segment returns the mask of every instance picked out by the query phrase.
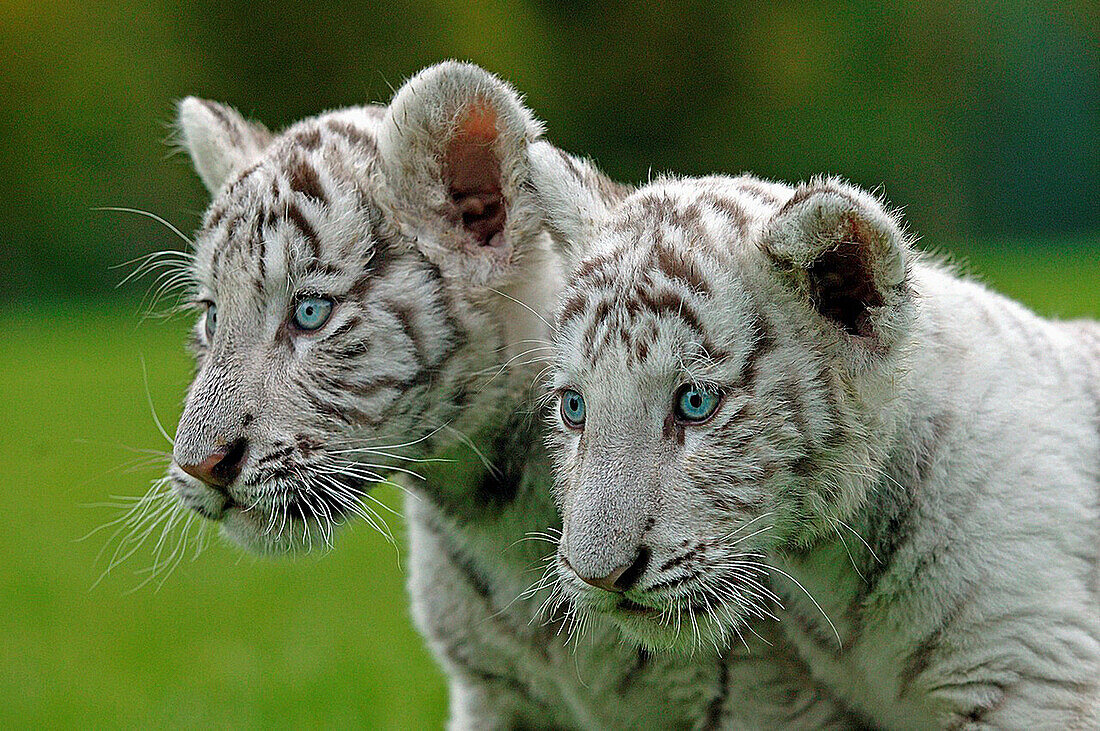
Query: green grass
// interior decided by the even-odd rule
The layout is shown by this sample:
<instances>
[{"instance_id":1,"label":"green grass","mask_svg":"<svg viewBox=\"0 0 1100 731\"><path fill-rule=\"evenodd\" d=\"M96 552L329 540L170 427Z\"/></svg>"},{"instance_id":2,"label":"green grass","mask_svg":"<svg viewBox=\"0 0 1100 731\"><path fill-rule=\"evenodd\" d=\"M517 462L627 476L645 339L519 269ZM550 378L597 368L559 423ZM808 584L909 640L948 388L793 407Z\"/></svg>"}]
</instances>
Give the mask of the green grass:
<instances>
[{"instance_id":1,"label":"green grass","mask_svg":"<svg viewBox=\"0 0 1100 731\"><path fill-rule=\"evenodd\" d=\"M267 727L360 726L378 728L439 728L445 716L445 685L411 624L396 551L364 524L343 532L334 553L294 560L257 560L215 538L197 560L185 559L159 589L152 585L133 591L152 562L152 546L145 546L92 589L110 554L96 560L110 533L76 539L119 514L118 510L85 506L106 501L109 495L140 495L161 468L124 469L137 456L126 448L165 449L146 402L141 357L149 366L149 390L161 419L172 432L191 365L181 349L186 323L149 321L139 326L135 316L85 311L6 315L6 335L0 343L0 401L6 406L0 425L0 469L7 497L0 513L0 673L0 726ZM382 493L390 504L398 503L393 493Z\"/></svg>"},{"instance_id":2,"label":"green grass","mask_svg":"<svg viewBox=\"0 0 1100 731\"><path fill-rule=\"evenodd\" d=\"M138 495L161 470L155 467L124 468L137 456L126 448L165 449L147 405L141 358L149 365L149 393L162 420L171 432L191 367L181 347L186 323L147 321L96 305L50 312L7 313L0 348L0 396L5 416L0 422L0 466L7 497L0 512L0 670L0 726L228 726L265 727L353 725L377 728L439 728L445 716L444 684L409 620L402 575L394 550L363 524L341 534L336 552L283 562L252 559L216 539L194 562L188 557L159 589L150 585L132 592L152 560L151 546L143 548L92 589L107 561L97 556L108 535L75 540L119 514L115 510L83 506L109 500L108 495ZM996 289L1023 300L1043 313L1064 316L1100 315L1100 260L1094 248L1071 250L1009 248L968 254L969 267Z\"/></svg>"},{"instance_id":3,"label":"green grass","mask_svg":"<svg viewBox=\"0 0 1100 731\"><path fill-rule=\"evenodd\" d=\"M1060 245L1034 246L1018 243L996 246L957 247L952 258L960 268L999 292L1026 304L1043 315L1064 319L1083 317L1100 317L1100 242L1095 239Z\"/></svg>"}]
</instances>

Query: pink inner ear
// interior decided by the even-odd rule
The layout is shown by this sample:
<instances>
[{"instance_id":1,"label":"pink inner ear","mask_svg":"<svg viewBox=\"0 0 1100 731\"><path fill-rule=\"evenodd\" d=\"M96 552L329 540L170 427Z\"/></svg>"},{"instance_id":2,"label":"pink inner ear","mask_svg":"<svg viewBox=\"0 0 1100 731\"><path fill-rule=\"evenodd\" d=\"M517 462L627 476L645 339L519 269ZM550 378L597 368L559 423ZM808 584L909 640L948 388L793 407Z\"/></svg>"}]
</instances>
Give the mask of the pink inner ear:
<instances>
[{"instance_id":1,"label":"pink inner ear","mask_svg":"<svg viewBox=\"0 0 1100 731\"><path fill-rule=\"evenodd\" d=\"M496 111L489 107L476 103L469 107L458 123L454 133L446 148L444 160L444 181L455 207L455 216L461 220L463 228L474 236L479 245L498 245L506 219L506 207L502 196L501 167L494 150L494 144L498 136Z\"/></svg>"}]
</instances>

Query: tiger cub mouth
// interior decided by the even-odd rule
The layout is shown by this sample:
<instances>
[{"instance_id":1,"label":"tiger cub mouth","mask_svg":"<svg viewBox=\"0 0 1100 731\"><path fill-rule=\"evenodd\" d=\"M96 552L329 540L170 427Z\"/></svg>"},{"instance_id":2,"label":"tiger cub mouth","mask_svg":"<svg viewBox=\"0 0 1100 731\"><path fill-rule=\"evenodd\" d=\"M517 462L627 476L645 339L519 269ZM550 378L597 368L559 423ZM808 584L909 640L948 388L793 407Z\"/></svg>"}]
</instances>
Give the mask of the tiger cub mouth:
<instances>
[{"instance_id":1,"label":"tiger cub mouth","mask_svg":"<svg viewBox=\"0 0 1100 731\"><path fill-rule=\"evenodd\" d=\"M373 483L381 481L361 476L327 474L324 470L299 469L290 474L279 475L255 473L223 486L204 483L174 468L170 473L173 490L183 504L202 517L217 523L225 535L248 550L267 554L291 552L331 544L333 532L354 517L362 517L385 532L383 519L372 508L363 504Z\"/></svg>"}]
</instances>

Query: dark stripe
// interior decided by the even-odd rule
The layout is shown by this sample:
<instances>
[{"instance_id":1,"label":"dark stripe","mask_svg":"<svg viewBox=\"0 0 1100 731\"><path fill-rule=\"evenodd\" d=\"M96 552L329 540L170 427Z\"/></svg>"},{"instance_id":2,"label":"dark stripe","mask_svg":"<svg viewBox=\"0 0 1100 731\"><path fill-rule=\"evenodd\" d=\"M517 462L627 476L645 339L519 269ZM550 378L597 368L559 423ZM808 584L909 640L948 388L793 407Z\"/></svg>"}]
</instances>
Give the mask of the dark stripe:
<instances>
[{"instance_id":1,"label":"dark stripe","mask_svg":"<svg viewBox=\"0 0 1100 731\"><path fill-rule=\"evenodd\" d=\"M636 198L633 204L640 209L642 215L635 219L647 224L653 221L667 221L675 203L665 194L654 193Z\"/></svg>"},{"instance_id":2,"label":"dark stripe","mask_svg":"<svg viewBox=\"0 0 1100 731\"><path fill-rule=\"evenodd\" d=\"M613 272L617 271L620 257L615 254L602 254L585 260L573 271L571 276L574 281L581 282L589 282L599 285L609 285L613 278Z\"/></svg>"},{"instance_id":3,"label":"dark stripe","mask_svg":"<svg viewBox=\"0 0 1100 731\"><path fill-rule=\"evenodd\" d=\"M360 398L370 398L385 390L392 390L403 391L424 382L425 371L419 370L410 377L406 378L400 378L389 376L382 376L370 379L364 382L347 384L346 392L350 395Z\"/></svg>"},{"instance_id":4,"label":"dark stripe","mask_svg":"<svg viewBox=\"0 0 1100 731\"><path fill-rule=\"evenodd\" d=\"M264 456L257 460L254 466L258 468L270 463L271 462L280 460L289 456L295 451L295 447L292 445L288 445L272 452Z\"/></svg>"},{"instance_id":5,"label":"dark stripe","mask_svg":"<svg viewBox=\"0 0 1100 731\"><path fill-rule=\"evenodd\" d=\"M802 635L813 642L822 653L827 653L835 657L839 657L848 649L849 645L838 645L836 636L831 629L819 623L816 616L811 618L804 614L791 603L785 601L787 620L794 623Z\"/></svg>"},{"instance_id":6,"label":"dark stripe","mask_svg":"<svg viewBox=\"0 0 1100 731\"><path fill-rule=\"evenodd\" d=\"M583 177L577 164L571 156L562 150L555 147L555 150L569 171L578 182L585 182L584 177Z\"/></svg>"},{"instance_id":7,"label":"dark stripe","mask_svg":"<svg viewBox=\"0 0 1100 731\"><path fill-rule=\"evenodd\" d=\"M229 184L222 198L231 198L237 194L237 189L242 186L249 177L261 167L263 161L258 161L238 173L235 179Z\"/></svg>"},{"instance_id":8,"label":"dark stripe","mask_svg":"<svg viewBox=\"0 0 1100 731\"><path fill-rule=\"evenodd\" d=\"M292 201L288 201L286 205L286 216L299 230L305 240L313 257L319 258L321 254L321 248L319 239L315 230L305 217L300 208Z\"/></svg>"},{"instance_id":9,"label":"dark stripe","mask_svg":"<svg viewBox=\"0 0 1100 731\"><path fill-rule=\"evenodd\" d=\"M525 473L529 455L538 442L537 420L521 413L512 415L503 429L497 433L491 444L493 469L484 472L475 490L475 498L482 509L487 507L498 510L512 503L518 495Z\"/></svg>"},{"instance_id":10,"label":"dark stripe","mask_svg":"<svg viewBox=\"0 0 1100 731\"><path fill-rule=\"evenodd\" d=\"M729 650L726 655L719 659L718 677L713 698L708 706L705 718L701 726L702 729L717 729L721 727L724 715L725 705L729 691Z\"/></svg>"},{"instance_id":11,"label":"dark stripe","mask_svg":"<svg viewBox=\"0 0 1100 731\"><path fill-rule=\"evenodd\" d=\"M376 142L374 138L358 128L350 124L341 121L333 120L326 121L326 127L331 131L339 135L349 142L352 146L359 147L370 152L376 152Z\"/></svg>"},{"instance_id":12,"label":"dark stripe","mask_svg":"<svg viewBox=\"0 0 1100 731\"><path fill-rule=\"evenodd\" d=\"M811 448L812 432L807 413L807 405L801 385L794 375L790 375L781 379L778 385L781 390L778 399L772 403L782 402L787 406L788 416L788 423L792 425L798 433L800 445L808 453Z\"/></svg>"},{"instance_id":13,"label":"dark stripe","mask_svg":"<svg viewBox=\"0 0 1100 731\"><path fill-rule=\"evenodd\" d=\"M596 306L593 314L584 334L583 339L586 357L593 359L595 355L596 336L600 326L611 312L611 304L606 300L601 300Z\"/></svg>"},{"instance_id":14,"label":"dark stripe","mask_svg":"<svg viewBox=\"0 0 1100 731\"><path fill-rule=\"evenodd\" d=\"M675 440L678 446L683 446L685 442L685 428L684 424L675 418L674 414L670 411L665 418L663 425L662 434L663 438L667 441Z\"/></svg>"},{"instance_id":15,"label":"dark stripe","mask_svg":"<svg viewBox=\"0 0 1100 731\"><path fill-rule=\"evenodd\" d=\"M587 292L582 291L574 294L568 299L564 303L559 311L556 325L559 330L575 318L581 315L587 307L589 300Z\"/></svg>"},{"instance_id":16,"label":"dark stripe","mask_svg":"<svg viewBox=\"0 0 1100 731\"><path fill-rule=\"evenodd\" d=\"M307 434L299 433L294 436L295 444L298 449L304 456L308 456L324 447L324 443L320 440Z\"/></svg>"},{"instance_id":17,"label":"dark stripe","mask_svg":"<svg viewBox=\"0 0 1100 731\"><path fill-rule=\"evenodd\" d=\"M871 524L864 537L874 549L878 562L870 557L863 571L865 579L863 587L855 599L855 603L862 603L876 592L879 584L891 569L895 555L908 543L917 527L917 508L923 485L930 479L933 467L941 460L943 446L950 438L951 418L945 414L933 417L925 423L919 423L910 428L921 438L912 453L904 458L910 462L891 471L893 478L900 486L889 480L883 480L873 494L877 496L876 503L870 506Z\"/></svg>"},{"instance_id":18,"label":"dark stripe","mask_svg":"<svg viewBox=\"0 0 1100 731\"><path fill-rule=\"evenodd\" d=\"M313 390L300 381L295 379L295 384L310 404L319 414L336 419L349 425L355 425L355 420L352 415L338 408L333 404L323 399L313 392Z\"/></svg>"},{"instance_id":19,"label":"dark stripe","mask_svg":"<svg viewBox=\"0 0 1100 731\"><path fill-rule=\"evenodd\" d=\"M675 316L681 319L704 340L706 331L693 307L689 304L677 293L667 289L656 294L643 290L636 293L637 299L642 306L657 316L666 315ZM708 353L715 354L712 349L708 347Z\"/></svg>"},{"instance_id":20,"label":"dark stripe","mask_svg":"<svg viewBox=\"0 0 1100 731\"><path fill-rule=\"evenodd\" d=\"M304 274L334 276L343 276L345 273L341 267L331 263L323 262L315 258L306 262L302 270Z\"/></svg>"},{"instance_id":21,"label":"dark stripe","mask_svg":"<svg viewBox=\"0 0 1100 731\"><path fill-rule=\"evenodd\" d=\"M949 610L940 616L936 625L916 646L906 659L899 675L899 686L898 698L900 699L906 695L917 678L927 670L940 647L943 641L945 632L950 628L974 595L976 591L972 588L969 592L956 600Z\"/></svg>"},{"instance_id":22,"label":"dark stripe","mask_svg":"<svg viewBox=\"0 0 1100 731\"><path fill-rule=\"evenodd\" d=\"M696 202L686 206L678 205L670 206L666 215L668 224L680 228L687 234L695 236L705 231L702 220L702 209Z\"/></svg>"},{"instance_id":23,"label":"dark stripe","mask_svg":"<svg viewBox=\"0 0 1100 731\"><path fill-rule=\"evenodd\" d=\"M851 196L843 191L831 185L816 182L814 183L800 185L779 211L777 215L781 215L786 213L796 206L818 194L824 193L828 193L843 197L850 201L855 205L859 204Z\"/></svg>"},{"instance_id":24,"label":"dark stripe","mask_svg":"<svg viewBox=\"0 0 1100 731\"><path fill-rule=\"evenodd\" d=\"M225 228L225 236L220 245L216 248L211 267L216 278L224 269L224 261L232 247L233 241L242 221L242 216L237 214L227 220Z\"/></svg>"},{"instance_id":25,"label":"dark stripe","mask_svg":"<svg viewBox=\"0 0 1100 731\"><path fill-rule=\"evenodd\" d=\"M394 303L390 303L387 308L398 322L405 337L411 345L415 355L417 368L430 367L435 364L430 364L421 338L415 327L413 311L406 306Z\"/></svg>"},{"instance_id":26,"label":"dark stripe","mask_svg":"<svg viewBox=\"0 0 1100 731\"><path fill-rule=\"evenodd\" d=\"M965 687L972 687L976 690L980 689L975 695L986 695L991 689L996 691L994 699L980 702L947 726L948 731L986 727L985 717L990 713L998 709L1007 697L1006 686L996 681L973 681L975 682L950 686L954 690L960 690Z\"/></svg>"},{"instance_id":27,"label":"dark stripe","mask_svg":"<svg viewBox=\"0 0 1100 731\"><path fill-rule=\"evenodd\" d=\"M223 219L227 211L225 207L220 205L216 205L211 208L204 226L205 229L210 230L216 228Z\"/></svg>"},{"instance_id":28,"label":"dark stripe","mask_svg":"<svg viewBox=\"0 0 1100 731\"><path fill-rule=\"evenodd\" d=\"M380 235L376 231L374 246L368 259L362 266L360 275L348 290L348 298L362 301L375 281L385 275L396 257L399 250L388 238ZM433 265L426 267L423 271L429 278L430 284L434 285L442 279L442 275L438 268ZM426 259L421 253L421 259L427 263Z\"/></svg>"},{"instance_id":29,"label":"dark stripe","mask_svg":"<svg viewBox=\"0 0 1100 731\"><path fill-rule=\"evenodd\" d=\"M455 386L449 398L450 403L452 407L456 412L461 410L468 404L471 393L471 383L460 383Z\"/></svg>"},{"instance_id":30,"label":"dark stripe","mask_svg":"<svg viewBox=\"0 0 1100 731\"><path fill-rule=\"evenodd\" d=\"M369 343L364 340L358 340L347 344L338 349L333 351L333 356L343 360L350 360L355 359L365 354L370 350Z\"/></svg>"},{"instance_id":31,"label":"dark stripe","mask_svg":"<svg viewBox=\"0 0 1100 731\"><path fill-rule=\"evenodd\" d=\"M690 570L685 574L680 576L654 582L646 587L647 592L667 591L672 590L682 585L690 583L699 580L701 574L696 570Z\"/></svg>"},{"instance_id":32,"label":"dark stripe","mask_svg":"<svg viewBox=\"0 0 1100 731\"><path fill-rule=\"evenodd\" d=\"M821 444L838 446L844 435L838 434L841 422L840 413L840 406L837 399L837 393L833 386L831 372L824 366L820 366L812 380L815 390L827 412L827 418L824 430L820 437Z\"/></svg>"},{"instance_id":33,"label":"dark stripe","mask_svg":"<svg viewBox=\"0 0 1100 731\"><path fill-rule=\"evenodd\" d=\"M757 198L766 203L773 205L778 205L782 200L774 195L769 188L762 184L754 181L742 181L737 184L737 189L745 192Z\"/></svg>"},{"instance_id":34,"label":"dark stripe","mask_svg":"<svg viewBox=\"0 0 1100 731\"><path fill-rule=\"evenodd\" d=\"M339 326L331 331L326 339L326 341L341 337L359 325L363 320L357 315L351 317Z\"/></svg>"},{"instance_id":35,"label":"dark stripe","mask_svg":"<svg viewBox=\"0 0 1100 731\"><path fill-rule=\"evenodd\" d=\"M257 290L261 297L264 293L264 282L266 278L266 229L269 220L270 212L263 208L257 216L254 231L254 237L251 243L250 252L256 260L258 272ZM258 248L258 252L254 250Z\"/></svg>"},{"instance_id":36,"label":"dark stripe","mask_svg":"<svg viewBox=\"0 0 1100 731\"><path fill-rule=\"evenodd\" d=\"M708 283L704 280L694 262L688 259L686 255L676 251L659 241L651 250L651 263L657 267L669 280L681 282L685 286L699 294L707 294L711 291Z\"/></svg>"},{"instance_id":37,"label":"dark stripe","mask_svg":"<svg viewBox=\"0 0 1100 731\"><path fill-rule=\"evenodd\" d=\"M694 308L681 296L675 292L667 290L655 294L643 289L636 292L636 304L658 317L665 315L678 317L695 335L695 341L711 359L720 360L728 357L728 353L710 340L705 327L699 318ZM626 305L629 310L632 306L632 300L627 300Z\"/></svg>"},{"instance_id":38,"label":"dark stripe","mask_svg":"<svg viewBox=\"0 0 1100 731\"><path fill-rule=\"evenodd\" d=\"M489 580L485 576L475 565L473 561L460 553L459 549L452 542L444 532L435 532L437 543L444 553L448 561L463 574L466 584L482 599L492 606L493 594Z\"/></svg>"},{"instance_id":39,"label":"dark stripe","mask_svg":"<svg viewBox=\"0 0 1100 731\"><path fill-rule=\"evenodd\" d=\"M752 219L746 210L735 199L719 196L713 193L706 193L700 197L700 201L710 206L730 220L739 230L742 234L750 229Z\"/></svg>"},{"instance_id":40,"label":"dark stripe","mask_svg":"<svg viewBox=\"0 0 1100 731\"><path fill-rule=\"evenodd\" d=\"M289 169L289 181L291 189L323 205L327 205L327 200L319 177L315 169L307 162L303 160L298 160Z\"/></svg>"},{"instance_id":41,"label":"dark stripe","mask_svg":"<svg viewBox=\"0 0 1100 731\"><path fill-rule=\"evenodd\" d=\"M229 113L219 104L205 100L200 100L200 102L220 123L230 138L231 144L235 147L240 147L242 141L239 126L231 117Z\"/></svg>"},{"instance_id":42,"label":"dark stripe","mask_svg":"<svg viewBox=\"0 0 1100 731\"><path fill-rule=\"evenodd\" d=\"M696 554L698 546L695 546L685 552L674 557L668 560L659 568L659 572L663 573L694 557Z\"/></svg>"},{"instance_id":43,"label":"dark stripe","mask_svg":"<svg viewBox=\"0 0 1100 731\"><path fill-rule=\"evenodd\" d=\"M321 145L321 138L320 131L316 128L297 133L294 139L300 145L309 151L314 151Z\"/></svg>"},{"instance_id":44,"label":"dark stripe","mask_svg":"<svg viewBox=\"0 0 1100 731\"><path fill-rule=\"evenodd\" d=\"M622 694L627 692L640 674L644 673L649 668L652 658L651 654L645 647L638 647L636 651L635 661L630 668L619 680L617 684L618 692Z\"/></svg>"},{"instance_id":45,"label":"dark stripe","mask_svg":"<svg viewBox=\"0 0 1100 731\"><path fill-rule=\"evenodd\" d=\"M486 521L490 523L498 519L501 511L515 504L520 495L529 491L525 479L528 467L541 447L539 415L532 411L513 412L498 431L491 437L485 453L491 467L469 477L469 481L446 490L438 490L435 495L437 503L454 520L466 523Z\"/></svg>"},{"instance_id":46,"label":"dark stripe","mask_svg":"<svg viewBox=\"0 0 1100 731\"><path fill-rule=\"evenodd\" d=\"M734 387L738 390L747 391L754 385L759 375L759 363L761 358L773 350L777 344L770 325L766 319L757 312L754 317L752 330L755 334L753 342L749 349L740 373Z\"/></svg>"}]
</instances>

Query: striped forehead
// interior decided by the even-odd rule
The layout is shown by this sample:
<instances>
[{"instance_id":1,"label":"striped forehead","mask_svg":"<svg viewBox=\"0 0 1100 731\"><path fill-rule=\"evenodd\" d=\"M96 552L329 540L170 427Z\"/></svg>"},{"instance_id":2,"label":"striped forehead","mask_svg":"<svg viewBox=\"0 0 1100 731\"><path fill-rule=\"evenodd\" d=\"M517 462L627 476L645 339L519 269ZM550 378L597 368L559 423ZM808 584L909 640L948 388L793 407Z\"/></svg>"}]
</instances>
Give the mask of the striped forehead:
<instances>
[{"instance_id":1,"label":"striped forehead","mask_svg":"<svg viewBox=\"0 0 1100 731\"><path fill-rule=\"evenodd\" d=\"M714 366L743 350L741 341L752 336L754 318L750 299L736 274L741 268L740 250L749 243L775 206L729 185L694 187L686 185L637 194L625 202L592 245L593 253L575 268L557 316L558 337L572 342L573 370L614 365L629 372L650 371L655 374Z\"/></svg>"},{"instance_id":2,"label":"striped forehead","mask_svg":"<svg viewBox=\"0 0 1100 731\"><path fill-rule=\"evenodd\" d=\"M349 267L357 269L375 255L381 214L372 201L366 165L373 161L372 132L359 128L354 138L348 136L352 126L342 121L336 126L344 132L334 133L331 125L316 125L287 133L286 138L276 141L260 163L247 170L223 192L211 208L198 241L199 278L213 289L237 286L241 277L248 277L259 294L270 288L285 290L304 278L347 275ZM330 154L334 150L345 154L352 143L360 149L359 162L350 168L348 158Z\"/></svg>"},{"instance_id":3,"label":"striped forehead","mask_svg":"<svg viewBox=\"0 0 1100 731\"><path fill-rule=\"evenodd\" d=\"M663 181L646 186L625 200L614 212L602 238L619 245L633 243L640 248L655 245L664 245L686 253L723 255L750 239L763 224L778 208L783 200L762 182L751 178L713 178Z\"/></svg>"}]
</instances>

